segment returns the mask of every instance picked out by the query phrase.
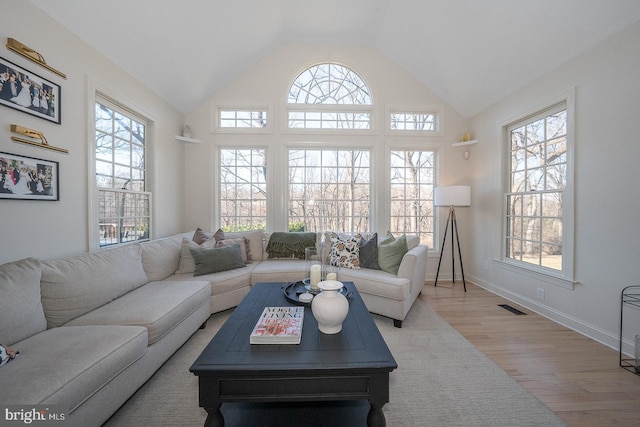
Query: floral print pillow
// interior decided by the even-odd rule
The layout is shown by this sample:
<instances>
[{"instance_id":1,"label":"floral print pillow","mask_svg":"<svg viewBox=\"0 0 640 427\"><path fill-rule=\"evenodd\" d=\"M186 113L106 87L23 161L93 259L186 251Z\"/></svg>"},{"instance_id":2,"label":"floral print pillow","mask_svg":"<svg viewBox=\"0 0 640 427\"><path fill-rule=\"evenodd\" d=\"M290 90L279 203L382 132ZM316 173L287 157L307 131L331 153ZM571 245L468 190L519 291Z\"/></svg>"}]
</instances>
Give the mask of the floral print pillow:
<instances>
[{"instance_id":1,"label":"floral print pillow","mask_svg":"<svg viewBox=\"0 0 640 427\"><path fill-rule=\"evenodd\" d=\"M359 251L361 235L357 234L350 236L342 236L332 232L330 235L330 239L331 247L329 255L329 264L333 266L355 269L360 269L359 260Z\"/></svg>"}]
</instances>

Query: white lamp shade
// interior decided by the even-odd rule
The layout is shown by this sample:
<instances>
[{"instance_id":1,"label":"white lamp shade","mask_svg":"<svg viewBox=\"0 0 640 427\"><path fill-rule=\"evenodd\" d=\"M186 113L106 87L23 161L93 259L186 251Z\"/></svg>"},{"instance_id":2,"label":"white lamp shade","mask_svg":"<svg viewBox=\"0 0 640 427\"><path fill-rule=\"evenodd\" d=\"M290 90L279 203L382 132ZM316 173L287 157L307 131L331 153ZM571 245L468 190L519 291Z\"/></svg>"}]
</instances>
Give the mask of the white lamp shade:
<instances>
[{"instance_id":1,"label":"white lamp shade","mask_svg":"<svg viewBox=\"0 0 640 427\"><path fill-rule=\"evenodd\" d=\"M435 188L434 201L435 206L470 206L470 186L462 186L451 186L437 187Z\"/></svg>"}]
</instances>

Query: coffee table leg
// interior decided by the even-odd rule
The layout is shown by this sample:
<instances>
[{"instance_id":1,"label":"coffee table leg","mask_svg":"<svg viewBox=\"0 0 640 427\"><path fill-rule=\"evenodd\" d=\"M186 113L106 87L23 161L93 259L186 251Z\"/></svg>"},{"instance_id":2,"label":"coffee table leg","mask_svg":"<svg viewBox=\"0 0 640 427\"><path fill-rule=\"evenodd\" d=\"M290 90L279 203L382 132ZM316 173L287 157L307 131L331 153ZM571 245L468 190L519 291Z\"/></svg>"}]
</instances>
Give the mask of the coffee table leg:
<instances>
[{"instance_id":1,"label":"coffee table leg","mask_svg":"<svg viewBox=\"0 0 640 427\"><path fill-rule=\"evenodd\" d=\"M205 422L204 427L224 427L224 419L222 414L220 410L220 405L216 408L205 408L208 415Z\"/></svg>"},{"instance_id":2,"label":"coffee table leg","mask_svg":"<svg viewBox=\"0 0 640 427\"><path fill-rule=\"evenodd\" d=\"M367 423L368 427L386 427L386 420L382 409L382 405L371 403L371 407L367 417Z\"/></svg>"}]
</instances>

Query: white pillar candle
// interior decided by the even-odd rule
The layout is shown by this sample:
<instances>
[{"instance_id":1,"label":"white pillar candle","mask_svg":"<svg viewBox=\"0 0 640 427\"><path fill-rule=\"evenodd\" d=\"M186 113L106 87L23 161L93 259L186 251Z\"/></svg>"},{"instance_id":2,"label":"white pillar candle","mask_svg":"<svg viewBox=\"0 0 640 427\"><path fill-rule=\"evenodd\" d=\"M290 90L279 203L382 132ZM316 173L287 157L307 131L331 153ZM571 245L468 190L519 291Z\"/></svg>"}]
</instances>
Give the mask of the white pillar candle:
<instances>
[{"instance_id":1,"label":"white pillar candle","mask_svg":"<svg viewBox=\"0 0 640 427\"><path fill-rule=\"evenodd\" d=\"M317 264L315 264L310 267L310 287L315 290L319 289L318 284L321 280L321 266Z\"/></svg>"}]
</instances>

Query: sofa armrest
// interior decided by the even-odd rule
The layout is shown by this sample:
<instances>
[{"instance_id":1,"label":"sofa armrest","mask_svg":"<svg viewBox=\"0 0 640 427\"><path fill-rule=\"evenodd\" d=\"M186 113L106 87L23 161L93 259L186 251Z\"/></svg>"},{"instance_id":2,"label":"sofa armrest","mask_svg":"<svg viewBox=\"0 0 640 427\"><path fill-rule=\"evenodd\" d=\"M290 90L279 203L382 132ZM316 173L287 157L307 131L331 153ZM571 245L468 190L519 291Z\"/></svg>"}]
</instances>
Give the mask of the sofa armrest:
<instances>
[{"instance_id":1,"label":"sofa armrest","mask_svg":"<svg viewBox=\"0 0 640 427\"><path fill-rule=\"evenodd\" d=\"M423 288L425 281L428 247L425 245L419 245L408 251L408 252L404 255L398 270L397 277L409 279L411 288L409 293L414 294L419 293Z\"/></svg>"}]
</instances>

